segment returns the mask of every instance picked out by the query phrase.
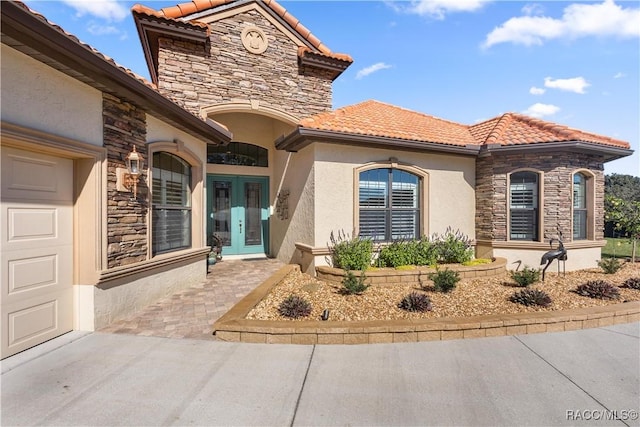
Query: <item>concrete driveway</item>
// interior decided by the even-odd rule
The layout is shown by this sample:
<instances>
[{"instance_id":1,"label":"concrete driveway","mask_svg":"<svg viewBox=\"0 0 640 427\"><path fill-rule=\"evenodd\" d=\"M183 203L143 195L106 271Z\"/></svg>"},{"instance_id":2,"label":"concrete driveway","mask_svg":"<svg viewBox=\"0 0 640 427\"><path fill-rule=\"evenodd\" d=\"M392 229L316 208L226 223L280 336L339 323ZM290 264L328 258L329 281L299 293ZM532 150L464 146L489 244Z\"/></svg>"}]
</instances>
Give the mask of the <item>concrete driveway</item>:
<instances>
[{"instance_id":1,"label":"concrete driveway","mask_svg":"<svg viewBox=\"0 0 640 427\"><path fill-rule=\"evenodd\" d=\"M640 386L640 322L571 332L420 343L336 346L263 345L97 333L72 333L2 362L1 426L24 425L53 425L150 426L163 425L210 426L437 425L455 426L476 425L498 426L529 425L638 425Z\"/></svg>"}]
</instances>

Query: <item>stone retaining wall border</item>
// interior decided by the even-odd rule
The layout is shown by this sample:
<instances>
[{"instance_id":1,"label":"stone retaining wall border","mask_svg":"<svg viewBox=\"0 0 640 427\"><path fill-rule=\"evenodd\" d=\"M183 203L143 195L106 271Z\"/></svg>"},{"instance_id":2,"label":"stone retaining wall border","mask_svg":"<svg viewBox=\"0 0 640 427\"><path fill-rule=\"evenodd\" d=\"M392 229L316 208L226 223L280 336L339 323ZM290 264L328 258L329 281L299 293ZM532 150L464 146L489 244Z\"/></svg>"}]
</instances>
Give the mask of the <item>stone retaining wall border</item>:
<instances>
[{"instance_id":1,"label":"stone retaining wall border","mask_svg":"<svg viewBox=\"0 0 640 427\"><path fill-rule=\"evenodd\" d=\"M249 294L218 320L213 326L216 337L223 341L257 343L293 344L361 344L412 342L472 338L567 331L640 321L640 300L611 305L558 311L478 316L459 318L416 319L377 321L270 321L245 319L246 315L282 280L291 272L299 269L298 265L288 265L283 267Z\"/></svg>"}]
</instances>

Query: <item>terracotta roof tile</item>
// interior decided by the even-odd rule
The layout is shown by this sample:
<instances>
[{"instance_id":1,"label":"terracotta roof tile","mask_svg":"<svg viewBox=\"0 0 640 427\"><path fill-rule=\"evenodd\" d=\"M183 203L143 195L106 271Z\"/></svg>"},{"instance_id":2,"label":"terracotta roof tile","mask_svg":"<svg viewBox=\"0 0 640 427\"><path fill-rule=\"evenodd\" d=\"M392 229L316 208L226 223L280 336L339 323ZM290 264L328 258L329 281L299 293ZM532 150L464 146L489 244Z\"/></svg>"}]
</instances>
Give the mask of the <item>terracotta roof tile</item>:
<instances>
[{"instance_id":1,"label":"terracotta roof tile","mask_svg":"<svg viewBox=\"0 0 640 427\"><path fill-rule=\"evenodd\" d=\"M570 128L565 126L515 113L510 113L470 126L464 125L377 101L371 100L306 118L300 121L300 126L304 128L406 140L459 146L496 144L501 146L577 141L629 149L631 145L627 142Z\"/></svg>"},{"instance_id":2,"label":"terracotta roof tile","mask_svg":"<svg viewBox=\"0 0 640 427\"><path fill-rule=\"evenodd\" d=\"M555 123L515 113L507 113L503 115L475 125L470 126L470 132L478 142L485 144L518 145L540 143L574 141L579 141L629 149L629 143L624 141L575 129Z\"/></svg>"},{"instance_id":3,"label":"terracotta roof tile","mask_svg":"<svg viewBox=\"0 0 640 427\"><path fill-rule=\"evenodd\" d=\"M157 11L141 4L137 4L132 7L131 11L135 14L145 15L156 18L171 21L178 24L196 27L209 30L209 26L205 23L194 21L186 21L177 19L167 16L161 11ZM178 6L172 6L176 8Z\"/></svg>"},{"instance_id":4,"label":"terracotta roof tile","mask_svg":"<svg viewBox=\"0 0 640 427\"><path fill-rule=\"evenodd\" d=\"M373 100L369 100L358 104L341 108L331 112L323 113L301 120L300 125L306 128L331 131L415 141L420 142L429 142L460 146L479 145L469 132L467 126Z\"/></svg>"},{"instance_id":5,"label":"terracotta roof tile","mask_svg":"<svg viewBox=\"0 0 640 427\"><path fill-rule=\"evenodd\" d=\"M300 46L298 49L298 56L301 57L307 54L317 55L322 57L326 57L340 60L345 61L351 63L354 61L350 55L337 53L331 53L327 54L319 52L316 52L309 48L305 46Z\"/></svg>"},{"instance_id":6,"label":"terracotta roof tile","mask_svg":"<svg viewBox=\"0 0 640 427\"><path fill-rule=\"evenodd\" d=\"M138 5L135 6L137 13L146 13L156 17L162 17L177 20L186 17L191 14L233 2L238 0L194 0L174 6L163 8L158 11ZM263 3L284 20L305 40L322 53L331 56L336 55L304 26L285 8L274 0L263 0ZM192 25L198 22L191 20ZM146 10L143 12L141 8Z\"/></svg>"}]
</instances>

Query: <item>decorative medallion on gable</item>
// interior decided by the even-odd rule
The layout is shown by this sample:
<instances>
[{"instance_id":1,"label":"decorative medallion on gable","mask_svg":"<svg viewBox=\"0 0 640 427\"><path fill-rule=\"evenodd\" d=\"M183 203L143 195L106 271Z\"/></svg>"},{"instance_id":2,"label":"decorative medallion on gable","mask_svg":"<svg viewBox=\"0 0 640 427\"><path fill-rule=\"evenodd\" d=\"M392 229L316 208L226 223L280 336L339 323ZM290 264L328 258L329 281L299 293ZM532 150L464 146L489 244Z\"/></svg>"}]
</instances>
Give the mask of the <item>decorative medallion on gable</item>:
<instances>
[{"instance_id":1,"label":"decorative medallion on gable","mask_svg":"<svg viewBox=\"0 0 640 427\"><path fill-rule=\"evenodd\" d=\"M241 34L241 40L244 47L250 52L256 54L262 54L267 49L268 45L267 38L265 34L262 30L255 26L251 26L244 28Z\"/></svg>"}]
</instances>

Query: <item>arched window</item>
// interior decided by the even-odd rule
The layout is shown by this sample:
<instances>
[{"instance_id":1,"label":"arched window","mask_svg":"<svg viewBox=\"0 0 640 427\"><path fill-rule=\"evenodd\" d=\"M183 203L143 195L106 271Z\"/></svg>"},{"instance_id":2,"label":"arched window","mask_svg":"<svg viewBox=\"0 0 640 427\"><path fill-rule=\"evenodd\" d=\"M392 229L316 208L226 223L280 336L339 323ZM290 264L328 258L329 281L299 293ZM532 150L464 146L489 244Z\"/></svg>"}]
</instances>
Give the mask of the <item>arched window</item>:
<instances>
[{"instance_id":1,"label":"arched window","mask_svg":"<svg viewBox=\"0 0 640 427\"><path fill-rule=\"evenodd\" d=\"M211 164L221 164L243 166L268 167L268 150L262 147L251 144L239 142L233 142L225 146L217 146L209 145L207 148L207 162Z\"/></svg>"},{"instance_id":2,"label":"arched window","mask_svg":"<svg viewBox=\"0 0 640 427\"><path fill-rule=\"evenodd\" d=\"M587 187L588 177L582 173L576 173L573 177L573 240L583 240L588 238L588 200Z\"/></svg>"},{"instance_id":3,"label":"arched window","mask_svg":"<svg viewBox=\"0 0 640 427\"><path fill-rule=\"evenodd\" d=\"M539 174L529 171L522 171L510 174L509 195L510 217L510 240L539 241Z\"/></svg>"},{"instance_id":4,"label":"arched window","mask_svg":"<svg viewBox=\"0 0 640 427\"><path fill-rule=\"evenodd\" d=\"M359 236L369 237L377 241L391 241L401 239L420 238L420 191L421 181L420 177L404 170L391 168L380 168L359 172Z\"/></svg>"},{"instance_id":5,"label":"arched window","mask_svg":"<svg viewBox=\"0 0 640 427\"><path fill-rule=\"evenodd\" d=\"M152 171L152 251L154 255L162 253L191 247L191 167L186 161L175 155L165 152L155 152L153 156Z\"/></svg>"}]
</instances>

